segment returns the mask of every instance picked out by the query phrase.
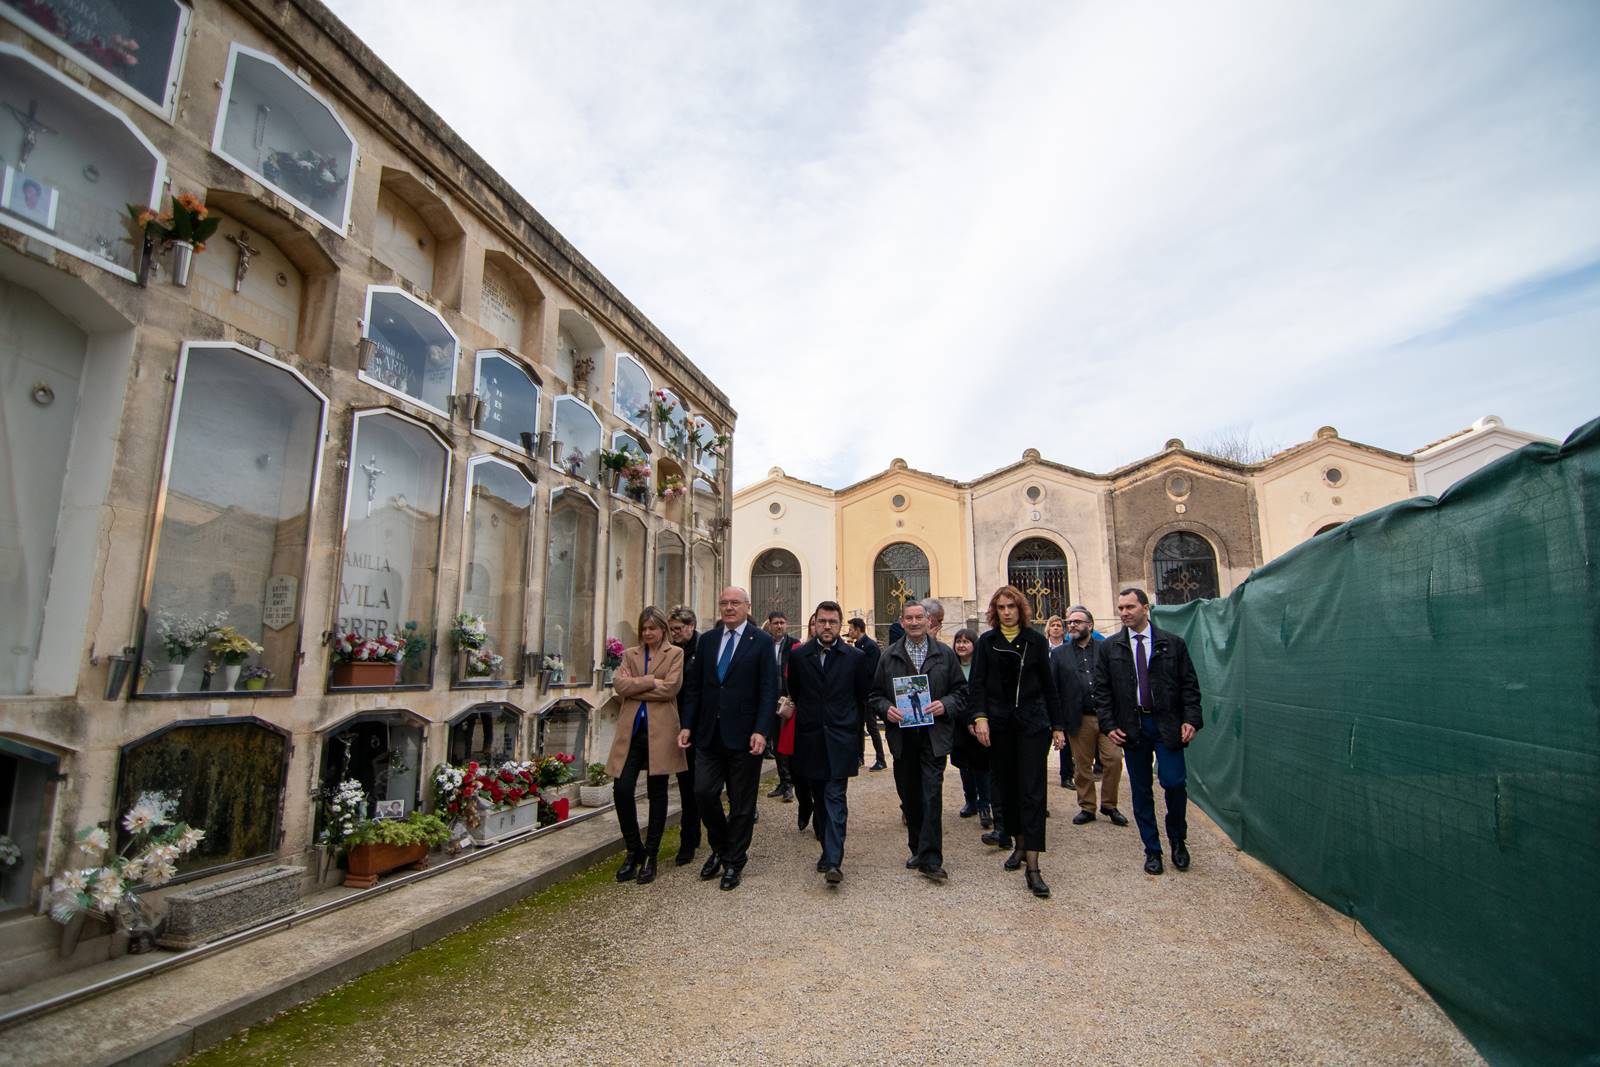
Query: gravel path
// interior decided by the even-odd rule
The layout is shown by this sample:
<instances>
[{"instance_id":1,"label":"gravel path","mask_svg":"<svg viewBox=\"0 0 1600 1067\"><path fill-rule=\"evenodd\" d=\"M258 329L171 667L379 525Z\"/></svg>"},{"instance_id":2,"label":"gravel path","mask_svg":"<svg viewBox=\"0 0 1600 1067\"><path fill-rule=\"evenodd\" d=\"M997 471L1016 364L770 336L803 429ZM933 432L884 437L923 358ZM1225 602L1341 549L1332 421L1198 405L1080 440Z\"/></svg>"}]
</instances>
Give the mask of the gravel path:
<instances>
[{"instance_id":1,"label":"gravel path","mask_svg":"<svg viewBox=\"0 0 1600 1067\"><path fill-rule=\"evenodd\" d=\"M324 1064L359 1057L372 1064L725 1063L776 1063L1429 1064L1481 1063L1474 1050L1396 962L1347 919L1322 906L1235 850L1204 816L1191 809L1193 866L1187 874L1144 875L1136 830L1103 820L1074 828L1075 795L1051 785L1051 847L1042 864L1054 898L1038 901L979 839L977 820L958 820L959 782L946 775L946 886L933 885L909 871L892 779L886 771L852 781L844 885L830 891L815 872L816 841L795 831L793 807L765 797L743 886L726 894L670 860L653 886L616 885L613 864L386 968L213 1050L195 1062Z\"/></svg>"}]
</instances>

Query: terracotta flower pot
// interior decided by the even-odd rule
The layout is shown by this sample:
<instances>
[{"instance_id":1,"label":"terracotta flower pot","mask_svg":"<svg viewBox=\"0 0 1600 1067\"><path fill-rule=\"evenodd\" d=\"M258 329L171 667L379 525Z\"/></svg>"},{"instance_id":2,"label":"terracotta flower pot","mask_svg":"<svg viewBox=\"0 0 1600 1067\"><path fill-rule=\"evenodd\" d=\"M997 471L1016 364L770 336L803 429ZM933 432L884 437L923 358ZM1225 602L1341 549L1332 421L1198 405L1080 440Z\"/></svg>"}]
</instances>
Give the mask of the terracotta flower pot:
<instances>
[{"instance_id":1,"label":"terracotta flower pot","mask_svg":"<svg viewBox=\"0 0 1600 1067\"><path fill-rule=\"evenodd\" d=\"M337 688L354 687L381 687L397 685L400 664L385 662L364 662L350 661L336 664L331 672L330 685Z\"/></svg>"},{"instance_id":2,"label":"terracotta flower pot","mask_svg":"<svg viewBox=\"0 0 1600 1067\"><path fill-rule=\"evenodd\" d=\"M344 880L344 886L356 888L367 888L375 885L381 875L402 867L418 871L426 868L429 849L426 845L403 846L379 844L352 845L347 854L347 873Z\"/></svg>"}]
</instances>

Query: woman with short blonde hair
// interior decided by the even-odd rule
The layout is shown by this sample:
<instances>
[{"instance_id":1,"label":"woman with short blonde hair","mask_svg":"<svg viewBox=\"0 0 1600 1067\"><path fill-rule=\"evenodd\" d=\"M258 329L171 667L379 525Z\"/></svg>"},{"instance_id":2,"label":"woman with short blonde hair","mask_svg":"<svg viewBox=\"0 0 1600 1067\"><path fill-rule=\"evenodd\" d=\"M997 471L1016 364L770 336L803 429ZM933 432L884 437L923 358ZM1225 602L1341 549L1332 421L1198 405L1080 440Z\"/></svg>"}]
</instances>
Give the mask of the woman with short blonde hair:
<instances>
[{"instance_id":1,"label":"woman with short blonde hair","mask_svg":"<svg viewBox=\"0 0 1600 1067\"><path fill-rule=\"evenodd\" d=\"M628 854L616 874L617 880L648 884L656 877L657 855L665 826L668 804L668 775L685 771L686 759L678 744L679 724L676 699L682 680L683 652L668 639L668 617L656 606L646 606L637 621L640 645L626 649L613 681L614 692L622 699L606 770L614 778L613 797L615 811ZM641 842L636 803L637 779L641 771L647 775L648 825L646 838Z\"/></svg>"}]
</instances>

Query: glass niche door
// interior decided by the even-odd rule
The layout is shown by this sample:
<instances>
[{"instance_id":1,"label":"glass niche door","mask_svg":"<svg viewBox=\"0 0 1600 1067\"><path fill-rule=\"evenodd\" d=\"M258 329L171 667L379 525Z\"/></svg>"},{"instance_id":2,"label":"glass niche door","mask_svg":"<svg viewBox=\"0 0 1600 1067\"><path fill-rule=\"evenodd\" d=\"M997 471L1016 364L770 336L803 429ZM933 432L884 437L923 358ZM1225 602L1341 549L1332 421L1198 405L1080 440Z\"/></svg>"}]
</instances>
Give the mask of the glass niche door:
<instances>
[{"instance_id":1,"label":"glass niche door","mask_svg":"<svg viewBox=\"0 0 1600 1067\"><path fill-rule=\"evenodd\" d=\"M571 488L555 491L550 505L544 596L545 600L543 658L553 672L552 683L569 685L588 685L593 681L595 610L598 534L598 506L583 493Z\"/></svg>"},{"instance_id":2,"label":"glass niche door","mask_svg":"<svg viewBox=\"0 0 1600 1067\"><path fill-rule=\"evenodd\" d=\"M325 423L326 399L294 369L246 349L218 344L186 345L181 355L151 571L146 595L137 696L239 691L294 692L299 658L301 608L313 498Z\"/></svg>"},{"instance_id":3,"label":"glass niche door","mask_svg":"<svg viewBox=\"0 0 1600 1067\"><path fill-rule=\"evenodd\" d=\"M469 461L469 485L466 516L466 559L464 568L460 612L482 620L486 637L480 650L456 649L454 680L460 684L487 685L521 682L534 484L519 467L493 457L481 456Z\"/></svg>"},{"instance_id":4,"label":"glass niche door","mask_svg":"<svg viewBox=\"0 0 1600 1067\"><path fill-rule=\"evenodd\" d=\"M435 642L436 594L443 514L451 456L447 444L430 427L397 412L378 410L357 413L349 462L344 541L339 580L336 631L346 639L335 644L330 688L431 685ZM338 645L388 635L401 643L401 661L395 676L376 679L340 670Z\"/></svg>"}]
</instances>

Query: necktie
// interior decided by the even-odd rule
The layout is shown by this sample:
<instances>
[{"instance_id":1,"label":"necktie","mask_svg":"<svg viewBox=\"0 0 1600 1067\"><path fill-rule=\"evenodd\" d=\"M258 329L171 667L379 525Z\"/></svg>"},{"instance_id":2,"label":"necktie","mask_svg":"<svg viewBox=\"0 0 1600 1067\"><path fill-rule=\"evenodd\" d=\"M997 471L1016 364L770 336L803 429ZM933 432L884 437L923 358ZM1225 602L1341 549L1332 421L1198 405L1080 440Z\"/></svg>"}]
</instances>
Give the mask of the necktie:
<instances>
[{"instance_id":1,"label":"necktie","mask_svg":"<svg viewBox=\"0 0 1600 1067\"><path fill-rule=\"evenodd\" d=\"M1140 707L1146 709L1153 709L1153 700L1151 693L1147 658L1144 646L1145 635L1137 633L1134 637L1137 643L1135 661L1138 692L1137 696Z\"/></svg>"},{"instance_id":2,"label":"necktie","mask_svg":"<svg viewBox=\"0 0 1600 1067\"><path fill-rule=\"evenodd\" d=\"M730 630L730 638L725 640L717 664L717 675L719 683L724 682L730 665L737 639L737 635Z\"/></svg>"}]
</instances>

